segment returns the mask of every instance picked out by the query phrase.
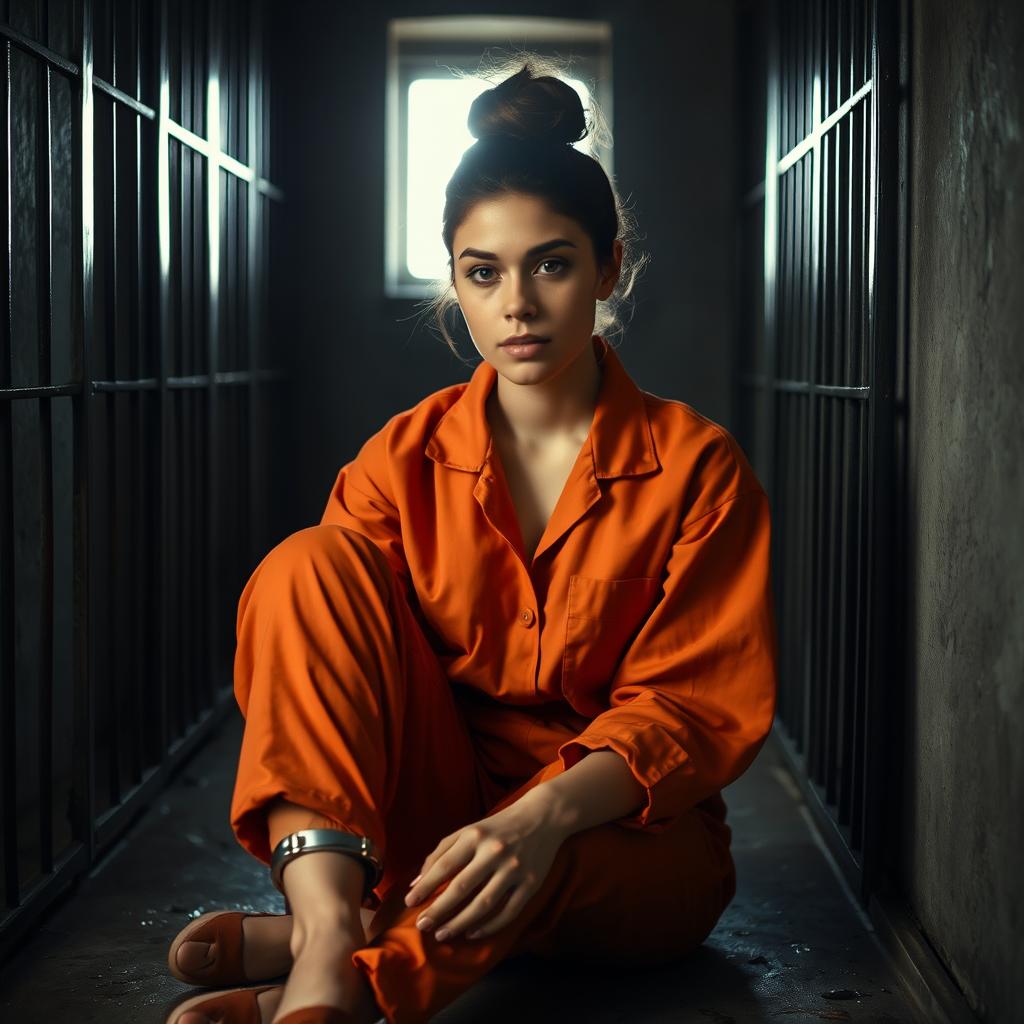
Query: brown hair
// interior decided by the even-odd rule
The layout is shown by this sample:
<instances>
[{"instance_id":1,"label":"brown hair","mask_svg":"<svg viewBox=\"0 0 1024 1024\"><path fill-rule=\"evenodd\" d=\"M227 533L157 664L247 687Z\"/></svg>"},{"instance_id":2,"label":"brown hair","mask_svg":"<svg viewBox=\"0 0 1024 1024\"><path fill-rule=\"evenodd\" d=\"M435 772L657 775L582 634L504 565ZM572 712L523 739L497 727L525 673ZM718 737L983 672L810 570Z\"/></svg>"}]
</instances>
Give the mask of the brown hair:
<instances>
[{"instance_id":1,"label":"brown hair","mask_svg":"<svg viewBox=\"0 0 1024 1024\"><path fill-rule=\"evenodd\" d=\"M546 201L554 212L575 219L591 239L597 265L604 268L613 261L613 242L618 237L624 246L619 280L611 296L598 302L594 330L607 338L624 330L619 308L628 297L649 257L633 253L634 224L599 161L572 146L590 133L597 139L611 139L596 102L590 106L588 123L578 93L556 74L568 75L556 61L520 50L491 71L482 70L476 73L490 79L522 63L514 73L475 98L466 123L477 141L466 151L448 183L442 221L442 237L448 253L449 279L436 282L436 294L426 302L426 313L432 312L440 333L452 351L459 355L446 323L447 313L459 305L454 288L453 238L456 230L475 204L485 198L511 193L534 195Z\"/></svg>"}]
</instances>

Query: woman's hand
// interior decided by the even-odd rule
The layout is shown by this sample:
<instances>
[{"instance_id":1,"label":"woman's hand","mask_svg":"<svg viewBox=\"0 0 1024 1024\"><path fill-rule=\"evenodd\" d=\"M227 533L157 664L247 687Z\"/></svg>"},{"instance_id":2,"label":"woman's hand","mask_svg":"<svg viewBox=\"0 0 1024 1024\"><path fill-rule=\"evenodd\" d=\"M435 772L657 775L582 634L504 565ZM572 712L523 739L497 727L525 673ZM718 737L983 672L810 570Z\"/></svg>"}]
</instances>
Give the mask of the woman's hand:
<instances>
[{"instance_id":1,"label":"woman's hand","mask_svg":"<svg viewBox=\"0 0 1024 1024\"><path fill-rule=\"evenodd\" d=\"M492 934L511 922L541 885L547 876L559 848L569 833L555 822L537 788L504 809L444 837L424 862L422 870L406 895L406 905L413 906L448 879L453 879L445 890L416 922L422 932L436 927L435 937L439 940L448 940L467 930L467 938L479 938ZM471 897L471 901L463 909L462 904Z\"/></svg>"}]
</instances>

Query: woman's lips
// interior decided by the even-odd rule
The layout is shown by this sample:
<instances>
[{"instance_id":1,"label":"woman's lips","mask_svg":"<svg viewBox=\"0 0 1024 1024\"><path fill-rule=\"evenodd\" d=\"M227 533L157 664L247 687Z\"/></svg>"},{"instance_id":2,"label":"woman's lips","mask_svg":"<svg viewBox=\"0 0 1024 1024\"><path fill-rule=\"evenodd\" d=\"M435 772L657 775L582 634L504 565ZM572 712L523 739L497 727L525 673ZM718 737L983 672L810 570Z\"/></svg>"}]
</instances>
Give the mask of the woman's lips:
<instances>
[{"instance_id":1,"label":"woman's lips","mask_svg":"<svg viewBox=\"0 0 1024 1024\"><path fill-rule=\"evenodd\" d=\"M545 339L537 341L530 341L506 343L501 346L504 351L517 358L528 358L533 356L540 352L544 345L546 345L549 339Z\"/></svg>"}]
</instances>

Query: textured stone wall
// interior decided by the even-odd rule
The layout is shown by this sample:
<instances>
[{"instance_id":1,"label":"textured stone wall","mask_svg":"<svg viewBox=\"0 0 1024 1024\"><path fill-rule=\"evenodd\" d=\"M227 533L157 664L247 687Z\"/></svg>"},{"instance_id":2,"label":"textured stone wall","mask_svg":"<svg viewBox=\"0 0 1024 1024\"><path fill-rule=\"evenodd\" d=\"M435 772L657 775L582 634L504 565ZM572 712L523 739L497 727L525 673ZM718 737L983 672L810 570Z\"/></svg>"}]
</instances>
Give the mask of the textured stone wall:
<instances>
[{"instance_id":1,"label":"textured stone wall","mask_svg":"<svg viewBox=\"0 0 1024 1024\"><path fill-rule=\"evenodd\" d=\"M976 0L916 0L912 5L908 398L909 404L909 693L902 884L925 931L983 1021L1006 1022L1022 1019L1016 985L1024 973L1024 599L1024 150L1021 137L1024 94L1024 5Z\"/></svg>"}]
</instances>

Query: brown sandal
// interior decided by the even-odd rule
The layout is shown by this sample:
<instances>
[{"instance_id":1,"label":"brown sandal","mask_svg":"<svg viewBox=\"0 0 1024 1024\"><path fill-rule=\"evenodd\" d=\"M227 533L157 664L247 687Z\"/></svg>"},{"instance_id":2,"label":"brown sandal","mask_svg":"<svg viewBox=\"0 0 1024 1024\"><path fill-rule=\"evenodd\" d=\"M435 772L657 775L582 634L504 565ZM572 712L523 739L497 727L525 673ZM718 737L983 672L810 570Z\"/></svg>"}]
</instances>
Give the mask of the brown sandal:
<instances>
[{"instance_id":1,"label":"brown sandal","mask_svg":"<svg viewBox=\"0 0 1024 1024\"><path fill-rule=\"evenodd\" d=\"M261 993L281 986L260 986L262 987L237 989L212 995L201 995L184 1001L176 1006L168 1017L165 1024L176 1024L186 1012L195 1010L212 1019L237 1024L261 1024L262 1017L257 998Z\"/></svg>"},{"instance_id":2,"label":"brown sandal","mask_svg":"<svg viewBox=\"0 0 1024 1024\"><path fill-rule=\"evenodd\" d=\"M175 938L170 947L167 960L170 973L179 980L191 985L209 987L221 987L229 985L238 985L265 980L267 977L249 978L244 971L243 950L243 921L246 917L279 916L267 913L249 913L237 911L215 911L201 915L183 929ZM187 972L177 964L177 954L181 945L188 941L211 943L212 961L196 971Z\"/></svg>"}]
</instances>

